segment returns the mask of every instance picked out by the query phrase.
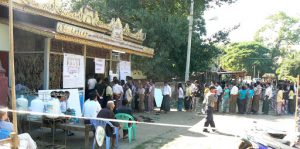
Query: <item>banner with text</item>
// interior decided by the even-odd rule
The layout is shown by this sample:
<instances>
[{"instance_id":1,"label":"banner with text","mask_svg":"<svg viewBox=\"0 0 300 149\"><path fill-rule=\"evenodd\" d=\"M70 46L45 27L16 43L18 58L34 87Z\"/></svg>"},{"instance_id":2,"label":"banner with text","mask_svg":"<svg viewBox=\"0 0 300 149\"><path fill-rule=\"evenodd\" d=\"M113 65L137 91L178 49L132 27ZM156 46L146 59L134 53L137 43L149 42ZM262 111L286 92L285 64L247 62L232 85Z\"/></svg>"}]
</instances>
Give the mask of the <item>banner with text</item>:
<instances>
[{"instance_id":1,"label":"banner with text","mask_svg":"<svg viewBox=\"0 0 300 149\"><path fill-rule=\"evenodd\" d=\"M80 55L77 55L64 53L63 72L63 88L79 88L84 87L85 83L84 70L85 72L84 65L84 57Z\"/></svg>"},{"instance_id":2,"label":"banner with text","mask_svg":"<svg viewBox=\"0 0 300 149\"><path fill-rule=\"evenodd\" d=\"M95 58L95 73L98 74L104 74L105 70L105 59Z\"/></svg>"}]
</instances>

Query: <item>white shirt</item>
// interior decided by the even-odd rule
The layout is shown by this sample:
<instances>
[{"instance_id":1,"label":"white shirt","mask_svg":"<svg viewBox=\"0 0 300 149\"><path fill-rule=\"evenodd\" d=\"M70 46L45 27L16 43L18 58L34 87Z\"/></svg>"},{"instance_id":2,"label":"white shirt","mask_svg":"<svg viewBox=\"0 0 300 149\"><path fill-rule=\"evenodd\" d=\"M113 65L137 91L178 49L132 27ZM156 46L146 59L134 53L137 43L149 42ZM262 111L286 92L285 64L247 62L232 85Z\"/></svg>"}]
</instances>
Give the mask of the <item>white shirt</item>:
<instances>
[{"instance_id":1,"label":"white shirt","mask_svg":"<svg viewBox=\"0 0 300 149\"><path fill-rule=\"evenodd\" d=\"M88 88L89 90L94 89L96 84L97 84L97 80L94 78L92 78L88 80Z\"/></svg>"},{"instance_id":2,"label":"white shirt","mask_svg":"<svg viewBox=\"0 0 300 149\"><path fill-rule=\"evenodd\" d=\"M218 96L222 94L223 90L221 86L219 84L217 88L216 87L217 91L217 94Z\"/></svg>"},{"instance_id":3,"label":"white shirt","mask_svg":"<svg viewBox=\"0 0 300 149\"><path fill-rule=\"evenodd\" d=\"M167 86L164 86L163 91L163 95L169 95L171 97L172 92L171 91L171 87L169 85L165 85Z\"/></svg>"},{"instance_id":4,"label":"white shirt","mask_svg":"<svg viewBox=\"0 0 300 149\"><path fill-rule=\"evenodd\" d=\"M122 86L118 85L120 84L115 84L112 89L113 89L113 93L118 94L122 94L123 93L123 89Z\"/></svg>"},{"instance_id":5,"label":"white shirt","mask_svg":"<svg viewBox=\"0 0 300 149\"><path fill-rule=\"evenodd\" d=\"M266 97L267 95L270 100L272 96L272 87L270 86L266 89L265 95Z\"/></svg>"},{"instance_id":6,"label":"white shirt","mask_svg":"<svg viewBox=\"0 0 300 149\"><path fill-rule=\"evenodd\" d=\"M131 102L132 100L132 93L131 89L127 89L125 95L128 102Z\"/></svg>"},{"instance_id":7,"label":"white shirt","mask_svg":"<svg viewBox=\"0 0 300 149\"><path fill-rule=\"evenodd\" d=\"M88 100L85 101L83 109L83 116L85 117L89 117L96 118L101 109L101 107L98 101L88 99Z\"/></svg>"},{"instance_id":8,"label":"white shirt","mask_svg":"<svg viewBox=\"0 0 300 149\"><path fill-rule=\"evenodd\" d=\"M235 86L233 86L230 92L230 94L235 95L239 94L238 93L238 88Z\"/></svg>"},{"instance_id":9,"label":"white shirt","mask_svg":"<svg viewBox=\"0 0 300 149\"><path fill-rule=\"evenodd\" d=\"M178 98L184 98L184 93L182 88L180 87L178 91Z\"/></svg>"}]
</instances>

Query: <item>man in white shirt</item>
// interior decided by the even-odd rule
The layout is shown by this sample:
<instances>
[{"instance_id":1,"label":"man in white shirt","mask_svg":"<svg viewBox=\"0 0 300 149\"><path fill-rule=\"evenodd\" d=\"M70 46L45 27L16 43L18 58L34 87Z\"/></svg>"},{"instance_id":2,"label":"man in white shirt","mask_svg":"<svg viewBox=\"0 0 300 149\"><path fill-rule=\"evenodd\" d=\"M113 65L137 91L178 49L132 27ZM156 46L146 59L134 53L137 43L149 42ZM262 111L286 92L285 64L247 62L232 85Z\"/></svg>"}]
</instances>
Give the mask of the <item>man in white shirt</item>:
<instances>
[{"instance_id":1,"label":"man in white shirt","mask_svg":"<svg viewBox=\"0 0 300 149\"><path fill-rule=\"evenodd\" d=\"M270 83L267 83L266 86L267 88L266 89L265 96L263 102L262 112L265 114L268 114L269 110L269 104L271 100L272 96L272 88Z\"/></svg>"},{"instance_id":2,"label":"man in white shirt","mask_svg":"<svg viewBox=\"0 0 300 149\"><path fill-rule=\"evenodd\" d=\"M216 103L215 104L215 108L214 106L215 110L216 111L218 112L219 111L219 107L222 100L222 95L223 91L222 87L221 87L219 82L216 82L215 85L217 91L217 95L218 99Z\"/></svg>"},{"instance_id":3,"label":"man in white shirt","mask_svg":"<svg viewBox=\"0 0 300 149\"><path fill-rule=\"evenodd\" d=\"M229 112L232 113L236 113L236 108L238 93L238 86L237 88L236 83L233 83L233 86L230 92L229 108Z\"/></svg>"},{"instance_id":4,"label":"man in white shirt","mask_svg":"<svg viewBox=\"0 0 300 149\"><path fill-rule=\"evenodd\" d=\"M97 80L91 75L88 80L88 89L91 90L95 89L96 83L97 85Z\"/></svg>"},{"instance_id":5,"label":"man in white shirt","mask_svg":"<svg viewBox=\"0 0 300 149\"><path fill-rule=\"evenodd\" d=\"M168 83L169 82L164 82L163 95L163 99L162 104L160 110L161 112L161 110L165 111L165 113L169 112L170 110L170 100L172 93L171 88Z\"/></svg>"},{"instance_id":6,"label":"man in white shirt","mask_svg":"<svg viewBox=\"0 0 300 149\"><path fill-rule=\"evenodd\" d=\"M86 100L84 104L83 111L83 117L90 118L96 118L101 109L101 107L97 99L97 92L94 90L89 93L89 95L90 99ZM86 124L90 124L90 120L89 119L85 119L84 122Z\"/></svg>"},{"instance_id":7,"label":"man in white shirt","mask_svg":"<svg viewBox=\"0 0 300 149\"><path fill-rule=\"evenodd\" d=\"M123 87L120 85L119 86L119 82L118 80L114 80L114 84L112 88L113 92L113 98L116 102L116 108L118 108L122 106L122 97L124 93Z\"/></svg>"}]
</instances>

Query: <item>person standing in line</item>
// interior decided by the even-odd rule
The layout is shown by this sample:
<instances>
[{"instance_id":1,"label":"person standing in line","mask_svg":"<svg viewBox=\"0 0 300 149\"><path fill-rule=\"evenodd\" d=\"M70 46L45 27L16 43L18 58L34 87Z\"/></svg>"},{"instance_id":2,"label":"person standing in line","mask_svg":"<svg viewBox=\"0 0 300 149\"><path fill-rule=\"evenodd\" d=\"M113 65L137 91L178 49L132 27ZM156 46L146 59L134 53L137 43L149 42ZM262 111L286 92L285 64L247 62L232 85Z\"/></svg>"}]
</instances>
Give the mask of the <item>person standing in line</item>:
<instances>
[{"instance_id":1,"label":"person standing in line","mask_svg":"<svg viewBox=\"0 0 300 149\"><path fill-rule=\"evenodd\" d=\"M185 106L185 110L189 112L190 112L192 108L192 87L190 81L187 81L186 85L187 83L186 94L184 104Z\"/></svg>"},{"instance_id":2,"label":"person standing in line","mask_svg":"<svg viewBox=\"0 0 300 149\"><path fill-rule=\"evenodd\" d=\"M171 95L172 93L171 88L168 83L169 82L164 82L163 95L163 99L162 104L160 110L161 112L162 110L166 113L170 111L170 103Z\"/></svg>"},{"instance_id":3,"label":"person standing in line","mask_svg":"<svg viewBox=\"0 0 300 149\"><path fill-rule=\"evenodd\" d=\"M148 82L146 82L145 87L145 101L144 99L145 109L146 113L150 113L146 111L149 111L148 102L149 95L150 91L149 93L150 89L150 83Z\"/></svg>"},{"instance_id":4,"label":"person standing in line","mask_svg":"<svg viewBox=\"0 0 300 149\"><path fill-rule=\"evenodd\" d=\"M154 101L155 89L155 85L153 81L151 81L149 82L149 86L148 101L148 112L152 112L154 108Z\"/></svg>"},{"instance_id":5,"label":"person standing in line","mask_svg":"<svg viewBox=\"0 0 300 149\"><path fill-rule=\"evenodd\" d=\"M114 84L112 88L113 92L113 99L115 100L116 104L116 108L118 108L122 106L122 97L124 93L123 88L120 84L119 86L119 82L118 80L114 80Z\"/></svg>"},{"instance_id":6,"label":"person standing in line","mask_svg":"<svg viewBox=\"0 0 300 149\"><path fill-rule=\"evenodd\" d=\"M284 108L283 107L284 101L283 94L284 92L282 86L279 86L279 92L278 90L276 99L277 103L277 114L276 112L277 115L281 115Z\"/></svg>"},{"instance_id":7,"label":"person standing in line","mask_svg":"<svg viewBox=\"0 0 300 149\"><path fill-rule=\"evenodd\" d=\"M246 100L247 96L247 91L245 86L241 86L243 87L239 90L239 95L238 108L239 114L244 114L246 109L246 104L247 98Z\"/></svg>"},{"instance_id":8,"label":"person standing in line","mask_svg":"<svg viewBox=\"0 0 300 149\"><path fill-rule=\"evenodd\" d=\"M254 94L254 90L252 85L248 85L249 87L248 93L247 96L247 114L250 114L251 113L252 105L253 98Z\"/></svg>"},{"instance_id":9,"label":"person standing in line","mask_svg":"<svg viewBox=\"0 0 300 149\"><path fill-rule=\"evenodd\" d=\"M260 82L256 82L258 83L254 84L254 95L252 105L252 110L253 114L257 114L257 113L259 110L259 101L261 98L262 88L260 84Z\"/></svg>"},{"instance_id":10,"label":"person standing in line","mask_svg":"<svg viewBox=\"0 0 300 149\"><path fill-rule=\"evenodd\" d=\"M269 105L272 98L272 87L270 83L267 83L266 86L265 96L263 100L263 103L262 112L267 115L269 111Z\"/></svg>"},{"instance_id":11,"label":"person standing in line","mask_svg":"<svg viewBox=\"0 0 300 149\"><path fill-rule=\"evenodd\" d=\"M221 104L220 104L222 101L222 96L223 90L221 86L220 87L220 82L216 82L215 85L217 92L218 99L215 105L215 111L218 112L219 112L219 108Z\"/></svg>"},{"instance_id":12,"label":"person standing in line","mask_svg":"<svg viewBox=\"0 0 300 149\"><path fill-rule=\"evenodd\" d=\"M193 110L196 111L197 111L198 104L200 99L201 93L201 89L200 84L198 80L195 80L194 83L195 85L193 89L193 98L194 96L193 105Z\"/></svg>"},{"instance_id":13,"label":"person standing in line","mask_svg":"<svg viewBox=\"0 0 300 149\"><path fill-rule=\"evenodd\" d=\"M289 103L288 101L289 104L288 105L289 109L288 107L289 111L289 114L294 114L295 110L295 102L294 98L295 100L294 86L290 86L289 97Z\"/></svg>"},{"instance_id":14,"label":"person standing in line","mask_svg":"<svg viewBox=\"0 0 300 149\"><path fill-rule=\"evenodd\" d=\"M283 97L285 102L284 103L284 110L285 114L288 114L288 111L290 111L288 104L289 106L289 93L290 89L289 91L290 86L287 84L289 84L287 81L286 85L284 85L283 89L284 93L283 91Z\"/></svg>"},{"instance_id":15,"label":"person standing in line","mask_svg":"<svg viewBox=\"0 0 300 149\"><path fill-rule=\"evenodd\" d=\"M105 89L104 91L103 104L103 108L105 108L107 106L107 102L111 100L113 100L113 91L111 85L110 87L109 79L107 78L105 78L103 82L104 82Z\"/></svg>"},{"instance_id":16,"label":"person standing in line","mask_svg":"<svg viewBox=\"0 0 300 149\"><path fill-rule=\"evenodd\" d=\"M88 82L88 87L89 91L94 90L97 83L97 81L92 74L91 76L90 74L87 84Z\"/></svg>"},{"instance_id":17,"label":"person standing in line","mask_svg":"<svg viewBox=\"0 0 300 149\"><path fill-rule=\"evenodd\" d=\"M204 100L206 96L210 91L209 90L209 86L206 82L204 85L204 89L203 96L204 94L203 99L201 109L202 114L205 114L205 102L204 104L205 100Z\"/></svg>"},{"instance_id":18,"label":"person standing in line","mask_svg":"<svg viewBox=\"0 0 300 149\"><path fill-rule=\"evenodd\" d=\"M139 100L139 112L144 112L145 110L145 102L144 104L145 100L145 90L142 84L139 84L138 92Z\"/></svg>"},{"instance_id":19,"label":"person standing in line","mask_svg":"<svg viewBox=\"0 0 300 149\"><path fill-rule=\"evenodd\" d=\"M97 94L98 94L96 90L94 90L90 92L89 95L90 98L89 99L85 101L83 108L83 117L90 118L96 118L101 109L101 107L98 101L97 100ZM90 119L85 119L84 122L84 124L91 124Z\"/></svg>"},{"instance_id":20,"label":"person standing in line","mask_svg":"<svg viewBox=\"0 0 300 149\"><path fill-rule=\"evenodd\" d=\"M234 84L233 82L233 86L230 92L229 107L229 112L232 113L236 113L237 95L238 97L238 89L235 82Z\"/></svg>"},{"instance_id":21,"label":"person standing in line","mask_svg":"<svg viewBox=\"0 0 300 149\"><path fill-rule=\"evenodd\" d=\"M127 100L127 104L126 105L131 107L132 110L131 104L133 97L132 92L127 83L124 85L125 93L125 100Z\"/></svg>"},{"instance_id":22,"label":"person standing in line","mask_svg":"<svg viewBox=\"0 0 300 149\"><path fill-rule=\"evenodd\" d=\"M181 112L182 110L184 97L184 93L182 85L182 83L179 83L178 86L178 100L177 104L178 102L177 106L177 110Z\"/></svg>"},{"instance_id":23,"label":"person standing in line","mask_svg":"<svg viewBox=\"0 0 300 149\"><path fill-rule=\"evenodd\" d=\"M213 118L214 104L218 99L217 95L216 94L216 90L215 92L216 88L213 86L210 87L210 91L205 97L204 102L206 109L206 115L207 113L205 124L204 122L204 127L203 132L205 132L209 133L209 130L208 132L207 128L209 125L214 129L211 131L217 131L213 128L215 128L215 124Z\"/></svg>"},{"instance_id":24,"label":"person standing in line","mask_svg":"<svg viewBox=\"0 0 300 149\"><path fill-rule=\"evenodd\" d=\"M225 85L223 97L222 104L222 112L225 113L226 113L226 112L228 108L228 106L229 102L228 104L230 95L230 89L229 91L228 85Z\"/></svg>"}]
</instances>

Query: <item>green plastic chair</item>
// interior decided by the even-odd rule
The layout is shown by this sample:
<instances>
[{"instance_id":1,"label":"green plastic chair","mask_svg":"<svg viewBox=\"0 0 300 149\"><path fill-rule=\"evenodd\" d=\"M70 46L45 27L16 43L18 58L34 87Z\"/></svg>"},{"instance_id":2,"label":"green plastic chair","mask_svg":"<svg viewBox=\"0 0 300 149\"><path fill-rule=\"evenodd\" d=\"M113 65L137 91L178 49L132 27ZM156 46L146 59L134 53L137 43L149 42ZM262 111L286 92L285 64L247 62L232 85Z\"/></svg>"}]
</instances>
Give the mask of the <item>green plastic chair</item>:
<instances>
[{"instance_id":1,"label":"green plastic chair","mask_svg":"<svg viewBox=\"0 0 300 149\"><path fill-rule=\"evenodd\" d=\"M136 123L123 123L122 121L121 126L122 124L122 129L124 130L128 130L128 135L129 143L132 143L132 133L135 141L136 139ZM116 119L130 121L134 121L134 119L131 115L123 113L119 113L115 115Z\"/></svg>"}]
</instances>

